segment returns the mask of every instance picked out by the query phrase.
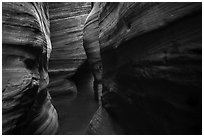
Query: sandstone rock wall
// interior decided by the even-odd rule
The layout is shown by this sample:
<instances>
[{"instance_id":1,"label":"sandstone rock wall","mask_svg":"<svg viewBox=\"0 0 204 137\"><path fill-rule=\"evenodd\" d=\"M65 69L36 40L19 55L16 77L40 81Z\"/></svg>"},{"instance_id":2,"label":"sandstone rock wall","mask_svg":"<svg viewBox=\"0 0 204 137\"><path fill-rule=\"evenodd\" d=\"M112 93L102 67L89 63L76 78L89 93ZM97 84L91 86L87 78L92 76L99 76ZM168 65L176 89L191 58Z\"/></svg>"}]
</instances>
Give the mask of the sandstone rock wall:
<instances>
[{"instance_id":1,"label":"sandstone rock wall","mask_svg":"<svg viewBox=\"0 0 204 137\"><path fill-rule=\"evenodd\" d=\"M98 38L97 42L91 44L88 42L91 46L89 57L95 57L99 52L98 46L100 46L103 66L103 107L107 110L98 111L94 117L88 132L90 134L94 134L119 133L114 131L105 132L110 128L102 125L105 121L111 121L111 123L106 123L113 131L116 124L120 134L201 134L202 122L202 20L202 3L120 3L98 3L93 5L97 12L93 17L97 16L97 26L91 26L95 18L90 18L88 26L90 31L86 31L91 37L86 36L86 38ZM73 76L82 63L87 59L85 51L83 47L83 26L91 7L91 3L49 3L49 7L47 3L2 3L2 38L3 42L2 47L2 109L2 122L3 134L56 134L58 125L57 114L50 101L51 99L47 90L47 86L49 82L48 71L48 59L51 58L49 63L50 84L48 88L51 92L53 96L64 92L76 96L76 88L75 84L67 79ZM54 49L50 57L51 48Z\"/></svg>"},{"instance_id":2,"label":"sandstone rock wall","mask_svg":"<svg viewBox=\"0 0 204 137\"><path fill-rule=\"evenodd\" d=\"M200 3L188 3L170 2L172 3L164 2L134 2L122 2L118 3L117 2L113 3L100 3L100 17L99 21L100 27L100 45L102 49L109 48L113 48L118 46L122 43L132 38L143 34L153 30L164 26L175 20L192 13L193 12L200 10L201 6Z\"/></svg>"},{"instance_id":3,"label":"sandstone rock wall","mask_svg":"<svg viewBox=\"0 0 204 137\"><path fill-rule=\"evenodd\" d=\"M99 41L102 52L103 74L103 105L112 117L113 120L124 129L123 134L201 134L202 126L202 46L202 3L100 3L99 25L100 31ZM93 126L93 134L100 133L100 129L97 130L98 124Z\"/></svg>"},{"instance_id":4,"label":"sandstone rock wall","mask_svg":"<svg viewBox=\"0 0 204 137\"><path fill-rule=\"evenodd\" d=\"M47 3L26 3L28 2L20 3L21 2L12 3L4 2L2 5L2 66L2 121L2 134L54 134L57 132L58 124L58 119L56 111L50 101L50 95L46 88L49 82L48 71L48 60L51 52L50 31L48 7Z\"/></svg>"},{"instance_id":5,"label":"sandstone rock wall","mask_svg":"<svg viewBox=\"0 0 204 137\"><path fill-rule=\"evenodd\" d=\"M75 96L76 89L75 84L67 79L74 75L79 67L87 58L83 46L83 39L82 41L83 33L83 26L86 18L91 9L91 4L84 2L56 2L54 3L49 3L49 7L51 31L51 40L53 48L53 52L52 52L49 64L50 83L49 88L52 95L54 96L58 94L64 94L73 92L74 96Z\"/></svg>"},{"instance_id":6,"label":"sandstone rock wall","mask_svg":"<svg viewBox=\"0 0 204 137\"><path fill-rule=\"evenodd\" d=\"M86 19L83 30L83 45L86 53L89 66L89 67L93 74L94 78L93 86L95 94L95 99L99 101L98 103L101 104L102 88L102 67L100 49L99 36L100 32L99 23L99 18L100 8L99 10L100 3L95 3L91 11Z\"/></svg>"}]
</instances>

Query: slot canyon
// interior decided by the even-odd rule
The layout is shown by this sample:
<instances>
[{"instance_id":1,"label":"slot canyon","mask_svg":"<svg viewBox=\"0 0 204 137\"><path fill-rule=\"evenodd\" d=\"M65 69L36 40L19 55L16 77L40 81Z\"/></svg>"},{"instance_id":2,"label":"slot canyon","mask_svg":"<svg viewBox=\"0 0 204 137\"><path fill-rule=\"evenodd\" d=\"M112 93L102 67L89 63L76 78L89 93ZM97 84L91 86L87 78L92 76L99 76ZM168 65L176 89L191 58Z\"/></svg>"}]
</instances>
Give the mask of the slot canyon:
<instances>
[{"instance_id":1,"label":"slot canyon","mask_svg":"<svg viewBox=\"0 0 204 137\"><path fill-rule=\"evenodd\" d=\"M171 135L202 135L202 2L196 2L2 2L2 134L17 135L37 135L41 134L48 135Z\"/></svg>"}]
</instances>

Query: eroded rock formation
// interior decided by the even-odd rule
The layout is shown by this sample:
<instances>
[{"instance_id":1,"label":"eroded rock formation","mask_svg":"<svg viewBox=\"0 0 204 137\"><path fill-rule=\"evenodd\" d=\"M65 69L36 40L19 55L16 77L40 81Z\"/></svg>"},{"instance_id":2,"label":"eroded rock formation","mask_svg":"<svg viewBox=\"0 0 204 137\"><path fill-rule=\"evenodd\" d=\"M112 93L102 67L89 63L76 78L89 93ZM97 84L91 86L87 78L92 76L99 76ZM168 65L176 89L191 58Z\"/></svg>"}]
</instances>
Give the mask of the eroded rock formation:
<instances>
[{"instance_id":1,"label":"eroded rock formation","mask_svg":"<svg viewBox=\"0 0 204 137\"><path fill-rule=\"evenodd\" d=\"M54 3L49 3L50 22L51 30L51 40L53 48L53 52L52 52L49 64L50 83L49 88L51 95L55 96L61 94L70 94L73 98L76 97L77 92L76 88L75 83L69 80L70 77L73 76L81 64L84 63L87 57L83 47L83 26L86 18L91 9L91 4L84 2L58 2Z\"/></svg>"},{"instance_id":2,"label":"eroded rock formation","mask_svg":"<svg viewBox=\"0 0 204 137\"><path fill-rule=\"evenodd\" d=\"M202 88L201 84L202 80L202 43L201 39L202 35L202 16L201 12L202 7L201 3L99 3L99 41L102 52L103 76L103 105L112 117L123 129L123 134L201 134L202 124ZM95 134L100 133L100 124L97 122L92 133Z\"/></svg>"},{"instance_id":3,"label":"eroded rock formation","mask_svg":"<svg viewBox=\"0 0 204 137\"><path fill-rule=\"evenodd\" d=\"M56 111L50 101L51 98L46 88L49 82L48 71L48 60L50 55L51 49L48 6L46 3L6 3L8 2L2 4L2 29L3 27L2 38L3 43L2 46L2 80L3 78L2 87L2 123L3 134L56 134L58 127L58 119Z\"/></svg>"},{"instance_id":4,"label":"eroded rock formation","mask_svg":"<svg viewBox=\"0 0 204 137\"><path fill-rule=\"evenodd\" d=\"M99 102L99 104L101 104L102 88L102 67L100 51L99 36L100 32L99 31L99 11L100 11L99 7L99 3L95 3L85 22L85 24L83 30L83 45L86 52L88 63L89 61L89 64L94 76L94 84L95 97Z\"/></svg>"},{"instance_id":5,"label":"eroded rock formation","mask_svg":"<svg viewBox=\"0 0 204 137\"><path fill-rule=\"evenodd\" d=\"M202 27L202 3L94 3L92 8L90 3L3 3L2 17L3 31L2 36L3 40L2 51L3 69L2 98L3 134L54 134L57 132L58 124L57 114L53 106L50 102L51 98L48 91L50 90L51 96L57 98L59 94L69 94L70 99L76 97L77 88L74 82L70 81L70 78L77 75L78 69L85 60L87 59L95 77L94 87L97 92L101 90L103 85L102 105L94 115L87 132L89 134L202 134L202 128ZM49 82L48 71L48 59L51 58L49 64L50 84L47 91L47 86ZM101 58L103 66L103 74L101 77L102 71ZM81 73L87 72L81 68ZM50 56L52 46L54 50Z\"/></svg>"}]
</instances>

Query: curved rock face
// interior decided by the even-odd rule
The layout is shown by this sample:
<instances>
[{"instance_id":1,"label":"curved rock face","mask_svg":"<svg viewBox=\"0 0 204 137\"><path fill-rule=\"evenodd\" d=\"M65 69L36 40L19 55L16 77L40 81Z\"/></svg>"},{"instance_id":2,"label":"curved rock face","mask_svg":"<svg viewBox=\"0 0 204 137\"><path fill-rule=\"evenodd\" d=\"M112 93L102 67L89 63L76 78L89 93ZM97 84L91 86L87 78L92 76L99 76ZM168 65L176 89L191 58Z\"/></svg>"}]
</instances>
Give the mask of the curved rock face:
<instances>
[{"instance_id":1,"label":"curved rock face","mask_svg":"<svg viewBox=\"0 0 204 137\"><path fill-rule=\"evenodd\" d=\"M56 134L58 126L58 119L56 111L50 101L51 99L47 87L49 82L48 71L48 60L50 56L52 42L53 51L51 57L49 68L49 74L51 75L50 84L48 88L53 96L63 93L67 93L73 97L76 97L77 90L75 84L67 79L73 76L82 63L87 59L91 65L95 80L94 87L97 92L102 90L101 77L102 72L101 57L103 66L103 88L102 105L96 113L88 128L88 134L202 134L202 31L202 3L124 3L94 3L92 10L90 3L49 3L49 7L47 3L3 3L2 16L3 35L2 54L2 72L3 76L2 89L2 122L3 134ZM51 41L50 38L50 29L51 31Z\"/></svg>"},{"instance_id":2,"label":"curved rock face","mask_svg":"<svg viewBox=\"0 0 204 137\"><path fill-rule=\"evenodd\" d=\"M49 64L50 83L49 87L50 93L54 96L58 94L72 94L74 98L77 92L76 89L75 84L67 79L74 75L78 68L87 58L83 47L83 43L82 39L83 35L83 26L86 18L91 9L91 4L84 2L58 2L54 3L49 3L49 7L51 31L51 40L53 48L53 52L52 52Z\"/></svg>"},{"instance_id":3,"label":"curved rock face","mask_svg":"<svg viewBox=\"0 0 204 137\"><path fill-rule=\"evenodd\" d=\"M100 104L101 103L102 89L102 82L101 84L102 76L102 68L100 51L99 38L99 33L100 35L99 28L99 14L100 8L99 10L100 3L95 3L85 22L84 28L83 31L83 45L86 52L87 58L94 76L94 85L95 97L97 101L98 99Z\"/></svg>"},{"instance_id":4,"label":"curved rock face","mask_svg":"<svg viewBox=\"0 0 204 137\"><path fill-rule=\"evenodd\" d=\"M92 10L89 14L85 22L84 28L83 43L85 50L87 54L88 58L87 58L90 64L93 64L97 62L101 61L100 51L99 38L99 3L95 3L95 5Z\"/></svg>"},{"instance_id":5,"label":"curved rock face","mask_svg":"<svg viewBox=\"0 0 204 137\"><path fill-rule=\"evenodd\" d=\"M58 120L56 110L50 102L51 98L46 88L49 82L48 71L48 60L50 55L51 49L49 22L48 5L45 3L6 3L8 2L2 4L2 26L3 30L2 37L3 44L2 45L2 59L3 63L2 72L2 80L3 78L2 87L2 113L3 125L2 123L3 134L54 134L57 132L58 124Z\"/></svg>"},{"instance_id":6,"label":"curved rock face","mask_svg":"<svg viewBox=\"0 0 204 137\"><path fill-rule=\"evenodd\" d=\"M202 128L202 63L202 9L202 3L99 3L99 42L102 52L103 74L103 82L104 86L103 93L103 105L112 117L123 129L123 134L201 134ZM95 127L93 134L101 133Z\"/></svg>"},{"instance_id":7,"label":"curved rock face","mask_svg":"<svg viewBox=\"0 0 204 137\"><path fill-rule=\"evenodd\" d=\"M143 3L138 2L134 3L133 2L125 3L121 2L119 3L100 3L100 17L99 21L100 27L100 45L102 49L107 48L115 48L121 44L121 43L126 41L130 39L151 31L155 29L160 28L166 25L175 20L192 13L192 12L199 11L201 7L200 3L187 3L171 2L173 3L164 2L160 3L156 2L141 2Z\"/></svg>"}]
</instances>

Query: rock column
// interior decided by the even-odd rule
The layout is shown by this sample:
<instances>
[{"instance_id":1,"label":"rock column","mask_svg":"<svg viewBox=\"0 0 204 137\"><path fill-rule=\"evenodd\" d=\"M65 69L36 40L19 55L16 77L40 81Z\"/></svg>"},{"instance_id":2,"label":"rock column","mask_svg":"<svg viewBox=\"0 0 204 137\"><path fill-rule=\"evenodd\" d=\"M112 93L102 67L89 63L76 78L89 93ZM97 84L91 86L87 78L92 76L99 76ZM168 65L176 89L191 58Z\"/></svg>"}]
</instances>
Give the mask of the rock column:
<instances>
[{"instance_id":1,"label":"rock column","mask_svg":"<svg viewBox=\"0 0 204 137\"><path fill-rule=\"evenodd\" d=\"M94 77L94 89L97 101L98 99L100 105L100 102L102 94L102 67L100 51L99 36L99 3L94 3L93 9L92 9L85 22L83 40L84 48L86 52L88 60L89 64L90 62L91 67Z\"/></svg>"}]
</instances>

